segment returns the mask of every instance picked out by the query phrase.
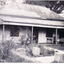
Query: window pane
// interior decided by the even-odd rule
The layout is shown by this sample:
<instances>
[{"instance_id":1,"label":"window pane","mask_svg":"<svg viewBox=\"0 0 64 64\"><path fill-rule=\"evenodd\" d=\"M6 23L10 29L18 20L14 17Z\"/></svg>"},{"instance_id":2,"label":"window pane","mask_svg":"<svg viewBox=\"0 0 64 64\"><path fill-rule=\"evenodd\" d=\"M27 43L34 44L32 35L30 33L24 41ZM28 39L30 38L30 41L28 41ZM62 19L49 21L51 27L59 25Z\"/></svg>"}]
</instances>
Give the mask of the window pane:
<instances>
[{"instance_id":1,"label":"window pane","mask_svg":"<svg viewBox=\"0 0 64 64\"><path fill-rule=\"evenodd\" d=\"M11 29L11 36L19 36L19 28L16 26L12 26Z\"/></svg>"}]
</instances>

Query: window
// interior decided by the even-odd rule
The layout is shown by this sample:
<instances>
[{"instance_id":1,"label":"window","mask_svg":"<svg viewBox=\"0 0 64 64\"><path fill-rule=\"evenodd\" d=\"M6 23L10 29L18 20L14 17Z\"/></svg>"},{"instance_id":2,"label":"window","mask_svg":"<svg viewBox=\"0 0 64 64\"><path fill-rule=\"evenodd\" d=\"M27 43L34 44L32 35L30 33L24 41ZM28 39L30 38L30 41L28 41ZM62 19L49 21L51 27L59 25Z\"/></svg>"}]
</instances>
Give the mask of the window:
<instances>
[{"instance_id":1,"label":"window","mask_svg":"<svg viewBox=\"0 0 64 64\"><path fill-rule=\"evenodd\" d=\"M12 26L11 29L11 34L9 35L14 36L18 37L19 35L19 28L16 26Z\"/></svg>"},{"instance_id":2,"label":"window","mask_svg":"<svg viewBox=\"0 0 64 64\"><path fill-rule=\"evenodd\" d=\"M53 31L52 29L47 29L46 32L46 37L52 37Z\"/></svg>"}]
</instances>

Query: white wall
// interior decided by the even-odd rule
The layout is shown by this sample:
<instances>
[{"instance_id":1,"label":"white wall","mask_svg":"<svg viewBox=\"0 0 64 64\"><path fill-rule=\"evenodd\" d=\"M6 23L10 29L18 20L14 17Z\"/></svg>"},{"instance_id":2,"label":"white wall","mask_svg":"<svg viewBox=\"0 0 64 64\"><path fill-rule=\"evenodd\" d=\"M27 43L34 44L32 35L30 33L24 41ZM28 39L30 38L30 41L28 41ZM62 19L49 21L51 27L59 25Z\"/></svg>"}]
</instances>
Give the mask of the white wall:
<instances>
[{"instance_id":1,"label":"white wall","mask_svg":"<svg viewBox=\"0 0 64 64\"><path fill-rule=\"evenodd\" d=\"M16 43L20 43L20 39L22 35L26 35L25 36L24 40L25 39L28 37L27 34L26 29L27 31L27 27L21 27L21 30L19 30L19 36L10 36L11 28L7 28L9 27L8 25L5 29L5 32L4 36L5 34L4 39L7 40L11 40L15 42Z\"/></svg>"},{"instance_id":2,"label":"white wall","mask_svg":"<svg viewBox=\"0 0 64 64\"><path fill-rule=\"evenodd\" d=\"M46 32L43 28L42 30L39 30L38 35L38 43L46 43L47 39L46 41Z\"/></svg>"},{"instance_id":3,"label":"white wall","mask_svg":"<svg viewBox=\"0 0 64 64\"><path fill-rule=\"evenodd\" d=\"M47 43L46 31L47 30L41 29L43 30L39 30L38 35L38 43ZM56 35L55 31L56 32L57 31L53 30L53 36ZM58 33L57 36L57 41L59 38L59 34ZM48 41L48 43L52 43L54 42Z\"/></svg>"},{"instance_id":4,"label":"white wall","mask_svg":"<svg viewBox=\"0 0 64 64\"><path fill-rule=\"evenodd\" d=\"M5 40L10 40L10 30L6 29L5 32L4 36L5 34L4 38L5 36Z\"/></svg>"}]
</instances>

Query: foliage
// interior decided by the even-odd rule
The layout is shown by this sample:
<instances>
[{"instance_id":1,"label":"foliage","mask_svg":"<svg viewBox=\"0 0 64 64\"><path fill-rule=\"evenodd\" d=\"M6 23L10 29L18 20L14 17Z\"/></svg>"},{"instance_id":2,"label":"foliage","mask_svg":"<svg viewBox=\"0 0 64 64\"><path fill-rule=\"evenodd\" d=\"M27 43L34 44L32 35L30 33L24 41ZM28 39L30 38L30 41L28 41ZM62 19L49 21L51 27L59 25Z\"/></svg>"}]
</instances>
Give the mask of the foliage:
<instances>
[{"instance_id":1,"label":"foliage","mask_svg":"<svg viewBox=\"0 0 64 64\"><path fill-rule=\"evenodd\" d=\"M51 9L53 11L57 13L61 13L61 12L64 8L64 1L59 1L61 0L57 1L26 1L26 3L36 5L44 6Z\"/></svg>"},{"instance_id":2,"label":"foliage","mask_svg":"<svg viewBox=\"0 0 64 64\"><path fill-rule=\"evenodd\" d=\"M0 60L3 56L3 47L1 42L0 45Z\"/></svg>"},{"instance_id":3,"label":"foliage","mask_svg":"<svg viewBox=\"0 0 64 64\"><path fill-rule=\"evenodd\" d=\"M33 40L31 39L35 37L32 37L32 33L30 29L28 28L26 28L24 32L23 30L24 34L21 35L19 41L21 41L21 44L26 44L27 45L31 43L34 43L35 40L31 41ZM21 31L21 28L20 29Z\"/></svg>"},{"instance_id":4,"label":"foliage","mask_svg":"<svg viewBox=\"0 0 64 64\"><path fill-rule=\"evenodd\" d=\"M0 5L5 5L5 2L4 1L0 1Z\"/></svg>"},{"instance_id":5,"label":"foliage","mask_svg":"<svg viewBox=\"0 0 64 64\"><path fill-rule=\"evenodd\" d=\"M18 40L22 42L20 43L23 44L25 43L24 37L25 39L25 35L21 35L23 36L20 36L20 40Z\"/></svg>"},{"instance_id":6,"label":"foliage","mask_svg":"<svg viewBox=\"0 0 64 64\"><path fill-rule=\"evenodd\" d=\"M2 43L2 48L0 48L1 51L2 49L1 54L2 52L2 57L3 59L9 56L10 50L14 48L14 43L11 41L4 41L6 42Z\"/></svg>"}]
</instances>

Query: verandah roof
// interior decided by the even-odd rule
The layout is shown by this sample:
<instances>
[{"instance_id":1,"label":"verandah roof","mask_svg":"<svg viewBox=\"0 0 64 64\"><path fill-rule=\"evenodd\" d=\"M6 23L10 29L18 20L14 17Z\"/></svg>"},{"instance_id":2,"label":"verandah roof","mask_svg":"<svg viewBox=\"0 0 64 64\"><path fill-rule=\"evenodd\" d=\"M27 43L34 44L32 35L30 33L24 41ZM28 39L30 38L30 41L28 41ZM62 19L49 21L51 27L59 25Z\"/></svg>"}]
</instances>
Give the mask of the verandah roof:
<instances>
[{"instance_id":1,"label":"verandah roof","mask_svg":"<svg viewBox=\"0 0 64 64\"><path fill-rule=\"evenodd\" d=\"M64 30L64 22L63 21L59 22L61 21L52 21L54 20L50 21L52 20L44 20L37 18L39 19L33 18L31 18L27 17L29 18L23 17L24 18L20 17L18 17L12 16L14 17L10 16L1 16L3 15L0 16L3 20L3 24L10 25L17 25L30 26L41 27L54 28L63 28Z\"/></svg>"}]
</instances>

